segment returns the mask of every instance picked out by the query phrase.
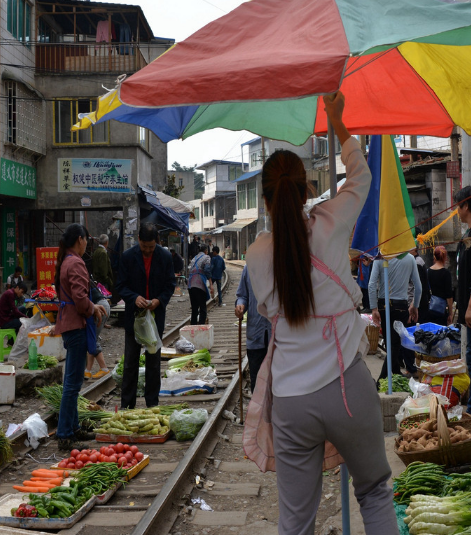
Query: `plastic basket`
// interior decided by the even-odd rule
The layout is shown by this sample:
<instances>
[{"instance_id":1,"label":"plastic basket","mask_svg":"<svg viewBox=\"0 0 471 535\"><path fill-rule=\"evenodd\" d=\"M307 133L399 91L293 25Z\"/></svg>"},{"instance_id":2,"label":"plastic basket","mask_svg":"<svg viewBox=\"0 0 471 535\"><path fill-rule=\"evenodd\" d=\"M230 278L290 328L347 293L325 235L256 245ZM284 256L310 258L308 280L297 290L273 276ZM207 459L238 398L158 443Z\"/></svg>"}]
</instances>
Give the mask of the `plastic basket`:
<instances>
[{"instance_id":1,"label":"plastic basket","mask_svg":"<svg viewBox=\"0 0 471 535\"><path fill-rule=\"evenodd\" d=\"M446 327L442 325L437 324L429 322L428 323L424 323L419 325L418 329L420 329L426 332L429 332L436 333L441 330L446 328L454 330L458 332L460 330L457 328L452 326ZM409 327L405 329L412 335L414 334L417 329L416 325Z\"/></svg>"}]
</instances>

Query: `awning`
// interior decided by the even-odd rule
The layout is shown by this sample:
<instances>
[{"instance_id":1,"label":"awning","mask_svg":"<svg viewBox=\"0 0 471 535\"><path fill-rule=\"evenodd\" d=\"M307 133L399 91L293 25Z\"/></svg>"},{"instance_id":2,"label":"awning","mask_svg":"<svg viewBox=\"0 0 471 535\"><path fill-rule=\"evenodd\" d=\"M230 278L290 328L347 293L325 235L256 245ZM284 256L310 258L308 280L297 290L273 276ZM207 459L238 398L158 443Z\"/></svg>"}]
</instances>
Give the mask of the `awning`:
<instances>
[{"instance_id":1,"label":"awning","mask_svg":"<svg viewBox=\"0 0 471 535\"><path fill-rule=\"evenodd\" d=\"M234 182L241 182L250 178L251 178L256 175L261 173L263 171L261 170L262 169L254 171L245 173L241 175L241 176L234 180Z\"/></svg>"},{"instance_id":2,"label":"awning","mask_svg":"<svg viewBox=\"0 0 471 535\"><path fill-rule=\"evenodd\" d=\"M213 234L220 234L224 232L240 232L244 228L249 225L257 221L257 218L251 218L249 219L239 219L230 224L217 228L210 233Z\"/></svg>"}]
</instances>

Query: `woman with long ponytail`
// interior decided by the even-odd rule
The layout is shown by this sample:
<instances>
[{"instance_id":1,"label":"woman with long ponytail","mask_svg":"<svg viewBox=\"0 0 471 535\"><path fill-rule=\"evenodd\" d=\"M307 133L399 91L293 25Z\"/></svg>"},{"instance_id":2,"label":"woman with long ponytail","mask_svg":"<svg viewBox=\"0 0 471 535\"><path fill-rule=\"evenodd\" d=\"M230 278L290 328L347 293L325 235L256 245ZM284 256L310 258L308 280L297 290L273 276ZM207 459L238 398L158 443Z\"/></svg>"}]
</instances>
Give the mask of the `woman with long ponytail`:
<instances>
[{"instance_id":1,"label":"woman with long ponytail","mask_svg":"<svg viewBox=\"0 0 471 535\"><path fill-rule=\"evenodd\" d=\"M83 381L88 348L86 326L88 318L94 317L99 325L106 310L100 305L94 305L90 298L90 278L82 257L86 249L88 236L88 231L84 226L75 223L68 226L60 240L56 266L55 281L55 288L60 302L60 306L53 334L61 334L67 352L62 397L56 436L61 450L82 449L83 445L77 441L95 437L81 430L78 418L77 401L79 393Z\"/></svg>"},{"instance_id":2,"label":"woman with long ponytail","mask_svg":"<svg viewBox=\"0 0 471 535\"><path fill-rule=\"evenodd\" d=\"M244 446L246 453L263 470L275 470L276 465L280 515L278 527L279 535L314 535L317 508L321 499L323 462L326 441L332 443L347 464L360 506L367 535L398 535L392 491L387 484L391 474L385 452L381 409L375 383L362 358L368 351L368 340L364 332L366 325L356 310L363 296L351 275L348 252L350 235L368 194L371 175L358 141L351 137L342 121L345 97L338 93L332 97L324 97L325 109L342 146L342 160L346 167L347 181L335 198L315 206L307 216L302 208L307 199L306 174L302 160L290 151L283 150L274 152L264 165L262 173L263 196L272 224L272 232L260 235L247 252L247 266L260 313L272 321L272 339L260 372L245 423Z\"/></svg>"}]
</instances>

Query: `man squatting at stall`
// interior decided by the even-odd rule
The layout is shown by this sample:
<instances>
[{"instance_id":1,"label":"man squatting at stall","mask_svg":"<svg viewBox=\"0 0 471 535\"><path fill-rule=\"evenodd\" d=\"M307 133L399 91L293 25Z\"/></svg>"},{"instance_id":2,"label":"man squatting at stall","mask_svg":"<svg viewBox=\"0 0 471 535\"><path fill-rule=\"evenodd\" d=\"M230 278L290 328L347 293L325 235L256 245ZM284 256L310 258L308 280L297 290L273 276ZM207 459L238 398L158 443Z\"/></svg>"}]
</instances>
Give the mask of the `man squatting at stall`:
<instances>
[{"instance_id":1,"label":"man squatting at stall","mask_svg":"<svg viewBox=\"0 0 471 535\"><path fill-rule=\"evenodd\" d=\"M135 408L136 402L141 345L136 342L134 334L134 322L136 313L146 309L154 311L156 326L162 339L165 323L165 310L174 292L176 281L171 253L157 244L158 235L156 226L150 223L146 223L140 226L138 237L138 244L125 251L121 259L116 289L125 302L125 344L123 378L121 400L121 408ZM145 353L145 399L147 407L158 406L161 381L161 349L154 354Z\"/></svg>"}]
</instances>

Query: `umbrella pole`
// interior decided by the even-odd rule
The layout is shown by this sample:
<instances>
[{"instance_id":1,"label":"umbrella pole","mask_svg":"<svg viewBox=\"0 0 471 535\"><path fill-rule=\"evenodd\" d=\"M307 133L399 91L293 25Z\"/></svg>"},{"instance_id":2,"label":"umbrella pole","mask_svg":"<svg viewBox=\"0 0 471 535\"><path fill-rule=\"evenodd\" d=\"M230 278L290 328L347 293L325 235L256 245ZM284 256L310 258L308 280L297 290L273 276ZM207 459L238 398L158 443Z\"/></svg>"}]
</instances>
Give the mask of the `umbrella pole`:
<instances>
[{"instance_id":1,"label":"umbrella pole","mask_svg":"<svg viewBox=\"0 0 471 535\"><path fill-rule=\"evenodd\" d=\"M349 473L346 465L344 462L341 466L341 496L342 518L342 531L343 535L350 535L350 522L349 499ZM328 128L328 141L329 163L330 187L330 197L331 199L335 197L337 193L337 184L335 138L335 134L334 129L329 119L327 120Z\"/></svg>"},{"instance_id":2,"label":"umbrella pole","mask_svg":"<svg viewBox=\"0 0 471 535\"><path fill-rule=\"evenodd\" d=\"M243 402L242 379L242 318L239 318L238 338L239 358L239 383L240 405L240 422L242 425L244 421Z\"/></svg>"},{"instance_id":3,"label":"umbrella pole","mask_svg":"<svg viewBox=\"0 0 471 535\"><path fill-rule=\"evenodd\" d=\"M385 300L386 331L387 366L388 382L388 394L391 395L392 393L392 371L391 348L391 336L390 313L389 290L389 280L388 267L389 265L387 260L383 261L384 274Z\"/></svg>"}]
</instances>

